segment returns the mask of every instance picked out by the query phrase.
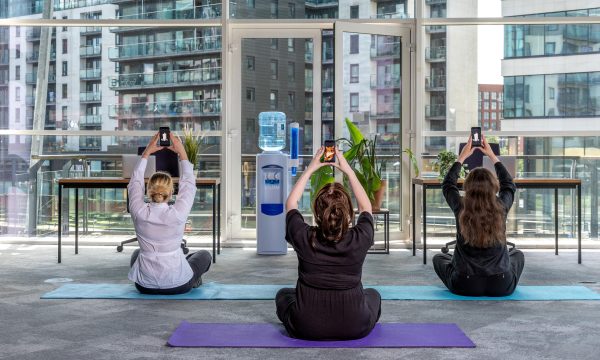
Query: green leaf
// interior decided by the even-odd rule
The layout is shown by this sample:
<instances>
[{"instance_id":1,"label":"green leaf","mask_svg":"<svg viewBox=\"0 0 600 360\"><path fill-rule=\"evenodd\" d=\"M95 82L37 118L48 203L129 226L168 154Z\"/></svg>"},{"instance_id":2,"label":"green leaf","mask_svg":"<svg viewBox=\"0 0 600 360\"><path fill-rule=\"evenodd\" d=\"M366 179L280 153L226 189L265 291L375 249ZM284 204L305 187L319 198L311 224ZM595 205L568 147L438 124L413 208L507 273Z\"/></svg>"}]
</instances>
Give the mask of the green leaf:
<instances>
[{"instance_id":1,"label":"green leaf","mask_svg":"<svg viewBox=\"0 0 600 360\"><path fill-rule=\"evenodd\" d=\"M364 138L363 134L360 132L359 128L350 121L350 119L346 118L345 117L346 126L347 126L353 143L356 144L361 143Z\"/></svg>"}]
</instances>

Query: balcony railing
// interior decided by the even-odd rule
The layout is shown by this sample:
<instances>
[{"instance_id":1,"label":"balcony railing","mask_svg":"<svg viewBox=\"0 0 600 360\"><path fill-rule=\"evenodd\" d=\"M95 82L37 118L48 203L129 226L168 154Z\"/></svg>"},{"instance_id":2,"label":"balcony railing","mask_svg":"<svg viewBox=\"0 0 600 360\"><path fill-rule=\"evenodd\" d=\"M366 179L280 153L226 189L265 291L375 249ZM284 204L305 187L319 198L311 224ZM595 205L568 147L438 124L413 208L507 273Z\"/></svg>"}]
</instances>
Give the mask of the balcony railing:
<instances>
[{"instance_id":1,"label":"balcony railing","mask_svg":"<svg viewBox=\"0 0 600 360\"><path fill-rule=\"evenodd\" d=\"M102 47L99 45L91 45L87 46L84 46L80 47L80 56L83 57L96 56L100 56L102 51Z\"/></svg>"},{"instance_id":2,"label":"balcony railing","mask_svg":"<svg viewBox=\"0 0 600 360\"><path fill-rule=\"evenodd\" d=\"M26 36L27 41L35 41L40 39L41 37L41 29L40 27L36 27L28 30L27 29ZM52 28L51 34L51 38L56 36L56 28Z\"/></svg>"},{"instance_id":3,"label":"balcony railing","mask_svg":"<svg viewBox=\"0 0 600 360\"><path fill-rule=\"evenodd\" d=\"M33 62L38 62L39 58L39 51L35 51L27 55L26 60L26 61L30 63ZM53 50L50 54L50 59L51 61L55 61L56 59L56 52Z\"/></svg>"},{"instance_id":4,"label":"balcony railing","mask_svg":"<svg viewBox=\"0 0 600 360\"><path fill-rule=\"evenodd\" d=\"M379 13L375 15L372 16L372 18L383 19L391 19L406 18L409 16L404 12L392 12L388 13Z\"/></svg>"},{"instance_id":5,"label":"balcony railing","mask_svg":"<svg viewBox=\"0 0 600 360\"><path fill-rule=\"evenodd\" d=\"M88 137L81 137L80 139L79 146L80 150L89 150L98 151L100 150L102 145L102 141L100 136L90 136Z\"/></svg>"},{"instance_id":6,"label":"balcony railing","mask_svg":"<svg viewBox=\"0 0 600 360\"><path fill-rule=\"evenodd\" d=\"M446 79L445 75L435 75L433 76L429 76L425 78L425 87L427 91L444 91L446 88Z\"/></svg>"},{"instance_id":7,"label":"balcony railing","mask_svg":"<svg viewBox=\"0 0 600 360\"><path fill-rule=\"evenodd\" d=\"M393 75L388 77L380 76L378 78L377 74L371 74L371 89L388 89L399 88L401 80L399 75Z\"/></svg>"},{"instance_id":8,"label":"balcony railing","mask_svg":"<svg viewBox=\"0 0 600 360\"><path fill-rule=\"evenodd\" d=\"M401 46L400 42L391 42L389 43L381 44L377 44L376 47L371 47L371 57L373 58L377 57L394 56L400 56L401 52Z\"/></svg>"},{"instance_id":9,"label":"balcony railing","mask_svg":"<svg viewBox=\"0 0 600 360\"><path fill-rule=\"evenodd\" d=\"M4 44L9 42L10 37L9 34L8 28L1 28L0 31L0 43Z\"/></svg>"},{"instance_id":10,"label":"balcony railing","mask_svg":"<svg viewBox=\"0 0 600 360\"><path fill-rule=\"evenodd\" d=\"M213 100L190 100L163 102L147 103L135 103L123 105L113 105L109 107L109 116L121 118L138 117L155 117L172 116L176 117L183 116L215 116L220 114L221 110L221 99L215 99Z\"/></svg>"},{"instance_id":11,"label":"balcony railing","mask_svg":"<svg viewBox=\"0 0 600 360\"><path fill-rule=\"evenodd\" d=\"M221 78L221 68L213 67L215 68L209 68L189 70L163 71L164 72L146 73L122 74L110 78L110 89L117 90L127 88L139 88L154 87L163 85L167 85L171 86L180 84L184 85L210 83L220 82Z\"/></svg>"},{"instance_id":12,"label":"balcony railing","mask_svg":"<svg viewBox=\"0 0 600 360\"><path fill-rule=\"evenodd\" d=\"M81 115L79 121L79 126L100 126L102 123L102 115Z\"/></svg>"},{"instance_id":13,"label":"balcony railing","mask_svg":"<svg viewBox=\"0 0 600 360\"><path fill-rule=\"evenodd\" d=\"M221 17L221 4L213 4L209 5L204 5L186 9L166 9L159 11L153 11L122 15L122 14L117 15L117 19L161 19L159 20L168 19L212 19Z\"/></svg>"},{"instance_id":14,"label":"balcony railing","mask_svg":"<svg viewBox=\"0 0 600 360\"><path fill-rule=\"evenodd\" d=\"M334 51L333 47L329 46L328 46L324 48L322 56L323 59L322 60L323 63L333 63L334 59Z\"/></svg>"},{"instance_id":15,"label":"balcony railing","mask_svg":"<svg viewBox=\"0 0 600 360\"><path fill-rule=\"evenodd\" d=\"M330 79L324 79L322 82L322 91L330 92L333 91L334 86L334 82L333 79L329 78Z\"/></svg>"},{"instance_id":16,"label":"balcony railing","mask_svg":"<svg viewBox=\"0 0 600 360\"><path fill-rule=\"evenodd\" d=\"M435 47L427 47L425 56L426 60L433 61L442 61L446 59L446 46L439 46Z\"/></svg>"},{"instance_id":17,"label":"balcony railing","mask_svg":"<svg viewBox=\"0 0 600 360\"><path fill-rule=\"evenodd\" d=\"M4 55L1 55L0 58L0 65L8 65L9 63L9 58L8 54Z\"/></svg>"},{"instance_id":18,"label":"balcony railing","mask_svg":"<svg viewBox=\"0 0 600 360\"><path fill-rule=\"evenodd\" d=\"M56 99L54 93L49 93L47 97L46 104L46 105L50 105L55 104ZM35 106L35 96L34 96L31 95L26 97L26 105L29 106Z\"/></svg>"},{"instance_id":19,"label":"balcony railing","mask_svg":"<svg viewBox=\"0 0 600 360\"><path fill-rule=\"evenodd\" d=\"M434 105L426 105L425 112L425 117L427 118L440 117L445 117L446 115L446 105L444 104L438 104Z\"/></svg>"},{"instance_id":20,"label":"balcony railing","mask_svg":"<svg viewBox=\"0 0 600 360\"><path fill-rule=\"evenodd\" d=\"M26 84L36 84L37 82L37 73L27 73L26 76ZM48 83L52 83L56 82L56 74L54 73L50 73L52 74L48 74Z\"/></svg>"},{"instance_id":21,"label":"balcony railing","mask_svg":"<svg viewBox=\"0 0 600 360\"><path fill-rule=\"evenodd\" d=\"M446 32L446 26L442 25L431 25L426 27L426 32L429 33L442 33Z\"/></svg>"},{"instance_id":22,"label":"balcony railing","mask_svg":"<svg viewBox=\"0 0 600 360\"><path fill-rule=\"evenodd\" d=\"M338 0L305 0L305 6L311 8L309 7L323 8L332 7L336 7L338 4Z\"/></svg>"},{"instance_id":23,"label":"balcony railing","mask_svg":"<svg viewBox=\"0 0 600 360\"><path fill-rule=\"evenodd\" d=\"M110 4L114 2L114 0L54 0L53 4L55 12L56 11L79 8L99 5Z\"/></svg>"},{"instance_id":24,"label":"balcony railing","mask_svg":"<svg viewBox=\"0 0 600 360\"><path fill-rule=\"evenodd\" d=\"M90 26L86 27L82 27L80 33L82 35L93 34L102 32L102 27L96 26ZM93 20L91 19L85 19L88 20Z\"/></svg>"},{"instance_id":25,"label":"balcony railing","mask_svg":"<svg viewBox=\"0 0 600 360\"><path fill-rule=\"evenodd\" d=\"M90 69L84 69L80 70L80 78L83 80L100 79L102 75L102 71L101 68L92 68Z\"/></svg>"},{"instance_id":26,"label":"balcony railing","mask_svg":"<svg viewBox=\"0 0 600 360\"><path fill-rule=\"evenodd\" d=\"M187 54L201 52L215 52L221 50L221 35L209 36L199 38L192 38L177 40L172 40L144 43L121 45L109 48L109 58L112 60L120 60L130 58L136 58L150 56L165 56L181 54Z\"/></svg>"},{"instance_id":27,"label":"balcony railing","mask_svg":"<svg viewBox=\"0 0 600 360\"><path fill-rule=\"evenodd\" d=\"M399 101L394 101L391 103L380 103L371 107L371 114L373 117L396 118L400 117L400 113L401 105Z\"/></svg>"},{"instance_id":28,"label":"balcony railing","mask_svg":"<svg viewBox=\"0 0 600 360\"><path fill-rule=\"evenodd\" d=\"M80 93L80 102L101 102L102 98L102 93L99 91L95 92L86 92Z\"/></svg>"},{"instance_id":29,"label":"balcony railing","mask_svg":"<svg viewBox=\"0 0 600 360\"><path fill-rule=\"evenodd\" d=\"M446 4L447 2L447 0L425 0L426 5L433 5Z\"/></svg>"}]
</instances>

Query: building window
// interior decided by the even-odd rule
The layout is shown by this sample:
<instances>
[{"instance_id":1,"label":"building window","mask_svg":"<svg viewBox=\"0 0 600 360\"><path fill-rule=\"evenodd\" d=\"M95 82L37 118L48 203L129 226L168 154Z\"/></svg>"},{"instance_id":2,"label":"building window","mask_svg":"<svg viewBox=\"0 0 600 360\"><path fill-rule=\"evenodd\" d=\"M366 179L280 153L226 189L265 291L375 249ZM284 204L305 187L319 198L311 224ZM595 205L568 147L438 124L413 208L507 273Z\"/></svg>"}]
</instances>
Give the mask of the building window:
<instances>
[{"instance_id":1,"label":"building window","mask_svg":"<svg viewBox=\"0 0 600 360\"><path fill-rule=\"evenodd\" d=\"M491 115L491 120L495 120L497 119L497 115L496 112L492 112Z\"/></svg>"},{"instance_id":2,"label":"building window","mask_svg":"<svg viewBox=\"0 0 600 360\"><path fill-rule=\"evenodd\" d=\"M554 100L555 98L555 89L553 87L549 87L548 89L548 93L549 99Z\"/></svg>"},{"instance_id":3,"label":"building window","mask_svg":"<svg viewBox=\"0 0 600 360\"><path fill-rule=\"evenodd\" d=\"M15 35L17 38L20 37L20 28L21 30L20 26L16 26L16 31L15 29L16 34Z\"/></svg>"},{"instance_id":4,"label":"building window","mask_svg":"<svg viewBox=\"0 0 600 360\"><path fill-rule=\"evenodd\" d=\"M359 64L351 64L350 67L350 83L358 83L359 81Z\"/></svg>"},{"instance_id":5,"label":"building window","mask_svg":"<svg viewBox=\"0 0 600 360\"><path fill-rule=\"evenodd\" d=\"M250 8L255 8L255 0L246 0L247 4L247 7Z\"/></svg>"},{"instance_id":6,"label":"building window","mask_svg":"<svg viewBox=\"0 0 600 360\"><path fill-rule=\"evenodd\" d=\"M15 123L20 123L20 108L16 108L15 111Z\"/></svg>"},{"instance_id":7,"label":"building window","mask_svg":"<svg viewBox=\"0 0 600 360\"><path fill-rule=\"evenodd\" d=\"M269 101L270 105L270 108L273 110L277 109L277 105L278 101L277 96L278 98L278 91L276 90L271 90L270 95Z\"/></svg>"},{"instance_id":8,"label":"building window","mask_svg":"<svg viewBox=\"0 0 600 360\"><path fill-rule=\"evenodd\" d=\"M17 65L15 68L15 80L20 80L20 66Z\"/></svg>"},{"instance_id":9,"label":"building window","mask_svg":"<svg viewBox=\"0 0 600 360\"><path fill-rule=\"evenodd\" d=\"M489 113L488 112L484 112L484 120L489 120Z\"/></svg>"},{"instance_id":10,"label":"building window","mask_svg":"<svg viewBox=\"0 0 600 360\"><path fill-rule=\"evenodd\" d=\"M68 52L68 43L67 39L63 39L62 42L62 54L67 54Z\"/></svg>"},{"instance_id":11,"label":"building window","mask_svg":"<svg viewBox=\"0 0 600 360\"><path fill-rule=\"evenodd\" d=\"M62 31L65 32L66 32L68 28L65 26L63 26ZM62 19L65 20L69 18L67 16L63 16Z\"/></svg>"},{"instance_id":12,"label":"building window","mask_svg":"<svg viewBox=\"0 0 600 360\"><path fill-rule=\"evenodd\" d=\"M352 34L354 35L350 35L350 54L358 54L359 52L359 35L357 34Z\"/></svg>"},{"instance_id":13,"label":"building window","mask_svg":"<svg viewBox=\"0 0 600 360\"><path fill-rule=\"evenodd\" d=\"M274 19L278 18L278 0L271 0L270 7L271 18L275 18Z\"/></svg>"},{"instance_id":14,"label":"building window","mask_svg":"<svg viewBox=\"0 0 600 360\"><path fill-rule=\"evenodd\" d=\"M276 50L278 49L278 39L274 38L272 39L271 40L271 49Z\"/></svg>"},{"instance_id":15,"label":"building window","mask_svg":"<svg viewBox=\"0 0 600 360\"><path fill-rule=\"evenodd\" d=\"M21 51L20 50L20 44L17 44L15 47L15 58L18 59L20 58Z\"/></svg>"},{"instance_id":16,"label":"building window","mask_svg":"<svg viewBox=\"0 0 600 360\"><path fill-rule=\"evenodd\" d=\"M20 87L17 86L15 89L15 101L20 101L20 96L21 90L20 92Z\"/></svg>"},{"instance_id":17,"label":"building window","mask_svg":"<svg viewBox=\"0 0 600 360\"><path fill-rule=\"evenodd\" d=\"M62 98L65 99L68 97L68 93L67 84L62 84Z\"/></svg>"},{"instance_id":18,"label":"building window","mask_svg":"<svg viewBox=\"0 0 600 360\"><path fill-rule=\"evenodd\" d=\"M291 19L295 19L296 15L296 7L294 3L290 3L288 4L289 10L289 14Z\"/></svg>"},{"instance_id":19,"label":"building window","mask_svg":"<svg viewBox=\"0 0 600 360\"><path fill-rule=\"evenodd\" d=\"M497 108L497 102L495 101L493 101L491 102L492 110L496 110Z\"/></svg>"},{"instance_id":20,"label":"building window","mask_svg":"<svg viewBox=\"0 0 600 360\"><path fill-rule=\"evenodd\" d=\"M62 120L65 125L68 121L68 107L66 106L62 106Z\"/></svg>"},{"instance_id":21,"label":"building window","mask_svg":"<svg viewBox=\"0 0 600 360\"><path fill-rule=\"evenodd\" d=\"M350 19L358 19L359 17L359 6L357 5L353 5L355 6L350 6Z\"/></svg>"},{"instance_id":22,"label":"building window","mask_svg":"<svg viewBox=\"0 0 600 360\"><path fill-rule=\"evenodd\" d=\"M62 76L67 76L68 72L68 63L67 61L63 61L62 64Z\"/></svg>"},{"instance_id":23,"label":"building window","mask_svg":"<svg viewBox=\"0 0 600 360\"><path fill-rule=\"evenodd\" d=\"M491 94L491 98L492 100L496 100L497 98L497 94L496 92L492 92Z\"/></svg>"},{"instance_id":24,"label":"building window","mask_svg":"<svg viewBox=\"0 0 600 360\"><path fill-rule=\"evenodd\" d=\"M277 80L278 76L278 61L276 60L271 60L270 64L271 78L271 79L276 80Z\"/></svg>"},{"instance_id":25,"label":"building window","mask_svg":"<svg viewBox=\"0 0 600 360\"><path fill-rule=\"evenodd\" d=\"M288 77L288 81L295 81L295 63L293 62L288 62L288 69L287 73Z\"/></svg>"},{"instance_id":26,"label":"building window","mask_svg":"<svg viewBox=\"0 0 600 360\"><path fill-rule=\"evenodd\" d=\"M359 110L359 94L357 93L351 93L350 96L350 112L358 112Z\"/></svg>"},{"instance_id":27,"label":"building window","mask_svg":"<svg viewBox=\"0 0 600 360\"><path fill-rule=\"evenodd\" d=\"M294 108L295 110L295 92L288 92L288 107L293 110Z\"/></svg>"},{"instance_id":28,"label":"building window","mask_svg":"<svg viewBox=\"0 0 600 360\"><path fill-rule=\"evenodd\" d=\"M489 92L484 92L484 99L487 99L485 100L489 99Z\"/></svg>"},{"instance_id":29,"label":"building window","mask_svg":"<svg viewBox=\"0 0 600 360\"><path fill-rule=\"evenodd\" d=\"M484 101L484 109L487 109L485 110L489 109L489 101Z\"/></svg>"},{"instance_id":30,"label":"building window","mask_svg":"<svg viewBox=\"0 0 600 360\"><path fill-rule=\"evenodd\" d=\"M255 102L255 89L253 88L247 88L246 91L246 100L250 102Z\"/></svg>"},{"instance_id":31,"label":"building window","mask_svg":"<svg viewBox=\"0 0 600 360\"><path fill-rule=\"evenodd\" d=\"M254 71L255 69L255 57L253 56L247 56L247 62L246 60L247 66L247 70L250 71Z\"/></svg>"},{"instance_id":32,"label":"building window","mask_svg":"<svg viewBox=\"0 0 600 360\"><path fill-rule=\"evenodd\" d=\"M292 38L288 38L288 44L287 49L288 47L288 52L293 53L294 51L294 39Z\"/></svg>"}]
</instances>

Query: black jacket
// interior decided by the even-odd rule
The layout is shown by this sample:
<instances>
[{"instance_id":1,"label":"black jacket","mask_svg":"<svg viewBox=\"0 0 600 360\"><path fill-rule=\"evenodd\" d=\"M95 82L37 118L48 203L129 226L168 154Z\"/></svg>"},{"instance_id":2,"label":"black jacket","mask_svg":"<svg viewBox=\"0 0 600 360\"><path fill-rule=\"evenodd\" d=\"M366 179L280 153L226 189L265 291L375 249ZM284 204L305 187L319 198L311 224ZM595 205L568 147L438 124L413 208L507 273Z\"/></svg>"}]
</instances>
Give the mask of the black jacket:
<instances>
[{"instance_id":1,"label":"black jacket","mask_svg":"<svg viewBox=\"0 0 600 360\"><path fill-rule=\"evenodd\" d=\"M457 235L457 243L452 261L454 269L459 273L464 275L487 276L494 275L510 271L510 262L507 247L504 245L498 245L488 248L476 248L465 244L465 240L461 234L458 220L463 204L457 184L461 167L460 162L455 162L444 179L442 186L443 194L448 204L454 213L456 221ZM495 165L496 173L500 184L500 188L497 199L505 210L504 214L505 218L513 203L516 187L511 176L504 166L499 161Z\"/></svg>"}]
</instances>

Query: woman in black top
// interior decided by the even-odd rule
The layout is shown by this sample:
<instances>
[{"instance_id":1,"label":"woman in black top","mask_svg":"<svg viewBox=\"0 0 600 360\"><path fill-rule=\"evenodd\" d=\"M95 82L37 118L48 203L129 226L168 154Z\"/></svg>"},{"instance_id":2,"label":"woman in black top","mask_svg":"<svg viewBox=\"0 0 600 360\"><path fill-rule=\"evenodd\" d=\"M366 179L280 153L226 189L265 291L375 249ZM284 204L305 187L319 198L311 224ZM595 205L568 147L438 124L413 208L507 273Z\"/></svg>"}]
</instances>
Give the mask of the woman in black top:
<instances>
[{"instance_id":1,"label":"woman in black top","mask_svg":"<svg viewBox=\"0 0 600 360\"><path fill-rule=\"evenodd\" d=\"M371 205L369 199L353 171L341 153L336 149L336 163L321 163L322 147L297 182L289 196L286 203L286 240L293 246L298 258L298 280L295 288L280 289L276 296L277 315L292 337L315 340L335 340L356 339L368 335L378 321L381 310L381 297L375 289L363 289L361 281L362 266L368 250L374 243L374 232ZM313 210L316 226L308 226L297 208L298 202L312 173L322 166L331 166L339 168L349 179L352 190L357 199L360 215L355 226L349 227L354 215L351 197L340 183L328 184L317 193L313 206Z\"/></svg>"},{"instance_id":2,"label":"woman in black top","mask_svg":"<svg viewBox=\"0 0 600 360\"><path fill-rule=\"evenodd\" d=\"M482 137L482 145L479 149L494 162L497 178L488 170L483 168L475 168L468 175L464 183L465 198L461 198L457 184L462 163L478 148L471 147L471 138L446 176L442 186L444 197L455 215L457 227L457 243L453 256L446 254L436 254L433 259L434 268L437 274L451 292L467 296L506 296L512 294L516 287L524 267L524 256L521 251L513 249L509 252L506 245L506 216L512 205L516 189L511 176L494 154L484 137Z\"/></svg>"}]
</instances>

